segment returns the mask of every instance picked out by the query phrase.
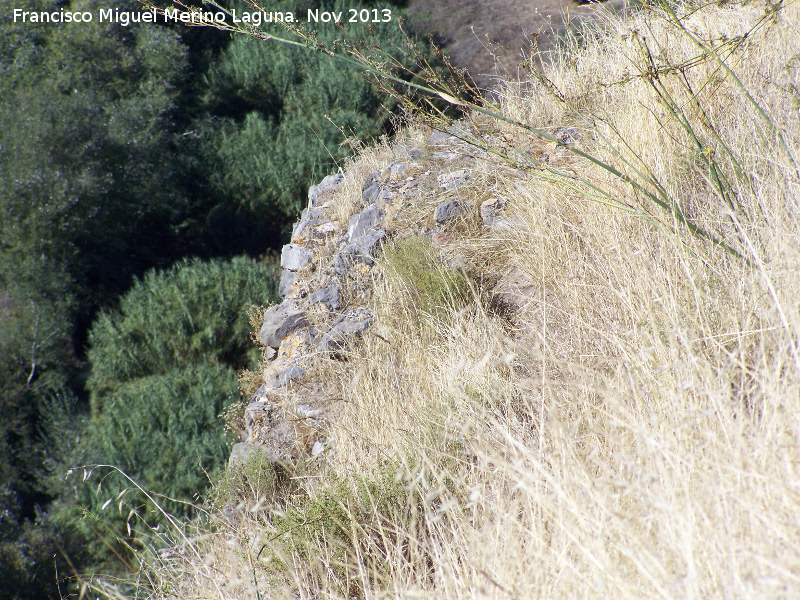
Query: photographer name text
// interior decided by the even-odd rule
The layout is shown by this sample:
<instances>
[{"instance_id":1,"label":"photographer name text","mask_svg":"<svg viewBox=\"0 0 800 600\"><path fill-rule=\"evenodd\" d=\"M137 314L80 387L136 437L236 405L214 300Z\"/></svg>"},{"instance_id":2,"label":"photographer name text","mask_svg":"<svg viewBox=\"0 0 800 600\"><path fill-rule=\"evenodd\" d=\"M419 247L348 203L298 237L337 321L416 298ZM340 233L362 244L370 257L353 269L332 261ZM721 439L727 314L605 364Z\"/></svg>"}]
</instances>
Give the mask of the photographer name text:
<instances>
[{"instance_id":1,"label":"photographer name text","mask_svg":"<svg viewBox=\"0 0 800 600\"><path fill-rule=\"evenodd\" d=\"M62 9L55 11L28 11L20 9L13 9L13 23L89 23L96 20L102 23L113 23L126 27L133 24L144 23L179 23L196 26L245 25L259 26L270 23L284 23L291 24L300 22L298 15L292 12L270 11L245 11L231 10L226 12L220 11L182 11L174 8L161 10L152 8L139 11L124 11L117 9L101 9L97 12L83 11L69 11ZM337 11L308 10L305 21L310 24L385 23L392 21L393 15L390 9L359 8Z\"/></svg>"}]
</instances>

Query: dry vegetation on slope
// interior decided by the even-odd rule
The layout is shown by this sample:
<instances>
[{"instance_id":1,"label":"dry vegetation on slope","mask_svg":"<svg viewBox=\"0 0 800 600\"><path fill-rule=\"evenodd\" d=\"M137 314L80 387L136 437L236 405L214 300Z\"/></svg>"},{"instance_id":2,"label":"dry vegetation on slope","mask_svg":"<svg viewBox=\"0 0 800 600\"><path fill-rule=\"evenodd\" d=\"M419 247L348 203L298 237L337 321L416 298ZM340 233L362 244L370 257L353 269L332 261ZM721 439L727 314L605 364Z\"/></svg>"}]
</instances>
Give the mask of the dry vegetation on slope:
<instances>
[{"instance_id":1,"label":"dry vegetation on slope","mask_svg":"<svg viewBox=\"0 0 800 600\"><path fill-rule=\"evenodd\" d=\"M437 251L444 260L461 257L472 288L466 293L449 272L424 262L425 282L402 265L420 255L411 242L389 241L376 282L374 331L347 361L322 360L315 372L341 384L340 412L330 428L324 459L288 474L250 463L232 484L249 491L243 516L219 519L213 531L159 555L154 572L157 598L561 598L788 597L800 595L800 176L794 158L800 154L800 13L796 1L740 40L773 5L706 6L683 21L699 38L715 44L743 87L661 12L649 11L587 31L543 70L546 79L504 89L499 109L505 116L552 133L556 127L574 127L577 147L635 179L634 166L674 197L692 222L726 241L743 259L701 238L602 166L513 126L480 116L473 125L499 155L530 157L529 169L486 152L459 193L474 208L450 228ZM339 200L345 203L367 175L392 160L391 147L369 148L348 170ZM507 197L505 227L483 227L477 209L482 200ZM588 198L589 183L633 208L650 209L653 219ZM654 93L654 66L677 107L670 112ZM429 131L411 127L406 143L423 145ZM700 141L696 147L678 118L685 118ZM419 209L419 220L429 219L434 200Z\"/></svg>"},{"instance_id":2,"label":"dry vegetation on slope","mask_svg":"<svg viewBox=\"0 0 800 600\"><path fill-rule=\"evenodd\" d=\"M535 52L548 56L557 38L564 36L567 30L579 27L581 20L597 12L590 3L578 3L573 0L423 0L412 0L409 4L411 26L425 36L433 35L455 66L467 69L481 88L493 88L504 75L518 78L518 69L524 55L530 57L532 44ZM621 7L623 2L604 2L604 8Z\"/></svg>"}]
</instances>

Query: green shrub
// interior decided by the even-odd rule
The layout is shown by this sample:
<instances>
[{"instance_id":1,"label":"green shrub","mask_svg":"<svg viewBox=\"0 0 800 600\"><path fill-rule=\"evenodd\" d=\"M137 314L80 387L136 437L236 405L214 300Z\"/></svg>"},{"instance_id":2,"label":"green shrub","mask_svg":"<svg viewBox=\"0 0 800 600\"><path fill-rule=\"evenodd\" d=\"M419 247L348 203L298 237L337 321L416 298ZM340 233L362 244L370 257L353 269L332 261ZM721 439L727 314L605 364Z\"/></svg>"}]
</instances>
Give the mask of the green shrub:
<instances>
[{"instance_id":1,"label":"green shrub","mask_svg":"<svg viewBox=\"0 0 800 600\"><path fill-rule=\"evenodd\" d=\"M219 415L239 396L236 369L255 362L247 312L253 304L267 304L276 299L275 267L239 258L231 261L183 262L167 270L150 272L121 299L118 311L102 313L90 331L92 373L86 385L90 391L91 414L77 449L62 448L61 472L80 463L115 467L88 467L87 484L74 474L55 509L66 523L90 516L82 525L97 561L106 561L110 549L124 557L124 546L167 518L137 486L148 490L169 515L192 516L196 502L203 497L209 479L228 457L231 440ZM58 438L58 422L47 429L55 447L65 446ZM53 459L48 471L58 473L58 460ZM75 507L81 506L87 512L82 515Z\"/></svg>"},{"instance_id":2,"label":"green shrub","mask_svg":"<svg viewBox=\"0 0 800 600\"><path fill-rule=\"evenodd\" d=\"M347 138L364 143L380 135L390 116L395 101L384 96L366 80L361 67L336 60L331 56L305 48L237 35L210 66L206 74L205 103L207 114L195 125L200 141L198 150L215 194L249 209L268 210L277 209L285 216L293 217L303 204L307 187L337 168L337 164L352 153L352 148L344 143ZM399 60L407 61L393 45L401 36L395 22L371 24L347 24L347 31L331 26L319 27L316 36L319 42L333 49L339 39L362 40L384 47ZM348 9L374 3L337 1L325 4L327 10L341 11L346 15ZM309 4L321 3L281 2L280 10L293 10L301 15ZM280 37L292 37L281 25L270 25L263 28Z\"/></svg>"},{"instance_id":3,"label":"green shrub","mask_svg":"<svg viewBox=\"0 0 800 600\"><path fill-rule=\"evenodd\" d=\"M386 468L373 478L360 478L347 482L333 478L313 497L293 498L293 502L283 510L273 511L271 519L273 531L261 550L261 555L273 564L290 567L298 558L305 562L316 563L319 548L324 547L334 566L334 580L343 585L348 581L358 580L362 574L358 572L359 557L368 556L371 563L370 576L386 572L386 543L399 544L393 524L408 523L420 510L419 498L404 485L395 468ZM358 593L356 589L341 588L340 592L350 597Z\"/></svg>"},{"instance_id":4,"label":"green shrub","mask_svg":"<svg viewBox=\"0 0 800 600\"><path fill-rule=\"evenodd\" d=\"M69 573L69 565L63 558L65 553L74 564L80 565L86 559L85 542L75 528L51 522L47 514L41 514L34 520L25 519L21 514L21 506L13 491L6 486L0 486L0 600L11 600L52 598L56 583L57 573L62 576ZM62 590L67 591L67 586L62 583ZM53 553L55 548L61 551L57 554Z\"/></svg>"},{"instance_id":5,"label":"green shrub","mask_svg":"<svg viewBox=\"0 0 800 600\"><path fill-rule=\"evenodd\" d=\"M229 453L228 439L217 416L233 399L238 398L238 384L235 372L228 367L210 364L197 364L175 369L167 373L138 378L123 385L117 391L103 396L96 410L89 433L98 461L118 467L144 488L177 500L193 501L208 485L207 474L223 464ZM95 509L131 485L116 473L104 478L100 492L95 496L92 488L91 507ZM192 513L185 505L176 505L167 501L170 512L180 514Z\"/></svg>"},{"instance_id":6,"label":"green shrub","mask_svg":"<svg viewBox=\"0 0 800 600\"><path fill-rule=\"evenodd\" d=\"M457 270L443 266L436 257L428 240L419 237L402 239L384 249L384 256L388 269L401 283L408 299L415 310L423 314L435 316L447 310L456 310L464 305L469 297L469 286L465 277Z\"/></svg>"},{"instance_id":7,"label":"green shrub","mask_svg":"<svg viewBox=\"0 0 800 600\"><path fill-rule=\"evenodd\" d=\"M165 271L153 271L137 282L121 300L118 311L102 313L96 320L89 334L91 347L88 354L93 369L88 385L94 399L117 389L120 384L135 378L165 373L201 362L218 362L236 369L245 367L256 358L250 350L257 352L250 341L250 327L247 310L252 304L262 305L277 301L275 267L251 262L243 257L231 261L183 262Z\"/></svg>"}]
</instances>

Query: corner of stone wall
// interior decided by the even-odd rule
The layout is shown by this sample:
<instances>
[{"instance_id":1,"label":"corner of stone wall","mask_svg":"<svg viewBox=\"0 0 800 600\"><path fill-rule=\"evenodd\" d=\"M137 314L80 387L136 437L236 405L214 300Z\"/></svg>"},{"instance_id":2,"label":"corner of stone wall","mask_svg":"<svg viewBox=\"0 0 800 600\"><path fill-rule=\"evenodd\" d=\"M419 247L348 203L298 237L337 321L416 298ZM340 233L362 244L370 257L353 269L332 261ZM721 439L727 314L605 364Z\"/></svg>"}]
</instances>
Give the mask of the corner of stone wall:
<instances>
[{"instance_id":1,"label":"corner of stone wall","mask_svg":"<svg viewBox=\"0 0 800 600\"><path fill-rule=\"evenodd\" d=\"M290 243L283 247L281 255L282 272L279 291L282 302L267 309L259 335L260 344L274 351L263 373L264 381L245 410L246 438L234 446L229 465L233 465L257 448L274 461L292 461L304 452L314 458L326 450L324 423L334 417L323 401L335 395L334 382L314 379L312 366L319 360L347 360L348 352L357 345L374 320L371 304L374 262L382 245L393 236L421 235L429 237L435 243L448 237L446 230L451 221L465 216L468 203L460 198L457 189L470 179L475 160L475 148L465 143L458 126L445 131L435 130L424 144L393 147L395 159L367 177L356 197L341 199L344 174L330 175L309 189L307 206L293 228ZM503 199L492 199L481 206L480 215L487 227L493 224L503 207ZM346 226L336 219L339 202L351 202L346 214L353 214ZM404 212L426 215L414 222L400 219Z\"/></svg>"}]
</instances>

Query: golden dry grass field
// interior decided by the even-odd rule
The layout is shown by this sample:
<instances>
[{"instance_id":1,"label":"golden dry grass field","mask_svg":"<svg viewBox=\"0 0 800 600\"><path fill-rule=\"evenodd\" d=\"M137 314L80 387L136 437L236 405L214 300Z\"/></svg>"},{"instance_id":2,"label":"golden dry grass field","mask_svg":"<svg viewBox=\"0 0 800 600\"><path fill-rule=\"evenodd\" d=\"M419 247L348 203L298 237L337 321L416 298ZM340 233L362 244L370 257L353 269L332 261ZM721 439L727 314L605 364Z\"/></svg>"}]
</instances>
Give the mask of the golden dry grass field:
<instances>
[{"instance_id":1,"label":"golden dry grass field","mask_svg":"<svg viewBox=\"0 0 800 600\"><path fill-rule=\"evenodd\" d=\"M638 11L624 18L610 15L562 45L542 66L540 77L504 87L491 111L553 136L572 127L568 143L555 143L519 126L478 112L471 117L479 151L472 176L458 193L473 208L451 228L446 243L430 250L425 286L401 265L421 252L399 239L386 245L373 295L374 331L347 361L324 361L314 369L342 390L323 465L282 475L251 465L238 484L247 494L240 519L214 518L214 526L200 533L187 526L187 538L150 559L154 598L493 598L787 598L800 596L800 40L800 7L796 1L777 5L755 2ZM366 176L394 159L391 144L368 148L348 166L338 198L343 224ZM482 201L505 198L505 227L484 227L477 212ZM425 147L431 129L411 124L396 143ZM439 199L433 198L405 217L423 223ZM466 287L443 265L458 256Z\"/></svg>"}]
</instances>

